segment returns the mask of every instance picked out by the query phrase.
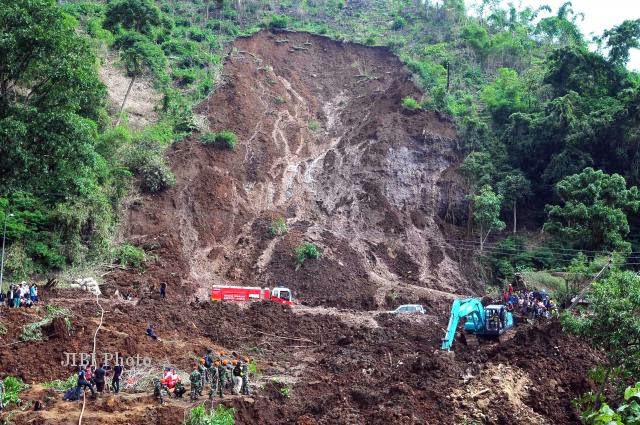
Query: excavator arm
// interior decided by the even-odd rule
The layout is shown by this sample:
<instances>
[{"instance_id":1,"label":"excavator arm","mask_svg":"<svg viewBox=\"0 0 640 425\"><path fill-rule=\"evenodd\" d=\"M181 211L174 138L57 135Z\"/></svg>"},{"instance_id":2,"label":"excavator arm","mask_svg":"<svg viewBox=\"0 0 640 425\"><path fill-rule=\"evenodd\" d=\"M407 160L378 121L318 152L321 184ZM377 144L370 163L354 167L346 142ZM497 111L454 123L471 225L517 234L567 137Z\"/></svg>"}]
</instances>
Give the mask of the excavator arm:
<instances>
[{"instance_id":1,"label":"excavator arm","mask_svg":"<svg viewBox=\"0 0 640 425\"><path fill-rule=\"evenodd\" d=\"M441 350L450 350L454 340L457 327L460 319L467 317L465 328L475 333L483 328L484 324L484 308L478 298L469 298L467 299L459 299L454 301L449 322L445 336L442 341Z\"/></svg>"}]
</instances>

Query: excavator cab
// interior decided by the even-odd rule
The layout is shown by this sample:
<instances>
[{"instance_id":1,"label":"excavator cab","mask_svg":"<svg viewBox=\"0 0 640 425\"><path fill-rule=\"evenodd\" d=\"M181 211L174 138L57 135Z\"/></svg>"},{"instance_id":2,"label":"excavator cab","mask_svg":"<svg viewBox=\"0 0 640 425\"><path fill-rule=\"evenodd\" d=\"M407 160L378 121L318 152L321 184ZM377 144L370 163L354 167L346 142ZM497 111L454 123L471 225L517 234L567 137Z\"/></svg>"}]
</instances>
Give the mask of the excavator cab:
<instances>
[{"instance_id":1,"label":"excavator cab","mask_svg":"<svg viewBox=\"0 0 640 425\"><path fill-rule=\"evenodd\" d=\"M272 289L271 297L274 298L279 299L285 302L286 303L292 303L294 302L294 298L291 290L287 288L281 287L277 287Z\"/></svg>"},{"instance_id":2,"label":"excavator cab","mask_svg":"<svg viewBox=\"0 0 640 425\"><path fill-rule=\"evenodd\" d=\"M490 305L485 307L485 312L484 316L485 318L484 329L478 334L489 336L500 335L513 326L513 321L512 314L507 311L505 305Z\"/></svg>"}]
</instances>

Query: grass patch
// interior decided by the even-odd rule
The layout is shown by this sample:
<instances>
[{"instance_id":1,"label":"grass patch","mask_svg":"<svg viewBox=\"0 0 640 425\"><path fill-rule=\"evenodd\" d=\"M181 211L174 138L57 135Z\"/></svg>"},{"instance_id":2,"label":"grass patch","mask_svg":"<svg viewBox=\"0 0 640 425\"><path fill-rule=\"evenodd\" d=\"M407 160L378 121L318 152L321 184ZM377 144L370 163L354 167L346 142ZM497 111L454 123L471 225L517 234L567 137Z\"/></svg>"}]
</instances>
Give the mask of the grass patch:
<instances>
[{"instance_id":1,"label":"grass patch","mask_svg":"<svg viewBox=\"0 0 640 425\"><path fill-rule=\"evenodd\" d=\"M296 263L299 267L303 265L306 259L317 259L321 257L321 252L319 248L315 244L306 242L301 244L295 248L294 253Z\"/></svg>"},{"instance_id":2,"label":"grass patch","mask_svg":"<svg viewBox=\"0 0 640 425\"><path fill-rule=\"evenodd\" d=\"M402 106L410 110L417 110L421 109L421 107L418 101L411 97L408 96L402 99Z\"/></svg>"},{"instance_id":3,"label":"grass patch","mask_svg":"<svg viewBox=\"0 0 640 425\"><path fill-rule=\"evenodd\" d=\"M309 130L314 131L314 132L319 130L321 126L319 122L315 120L313 120L309 122L308 125Z\"/></svg>"},{"instance_id":4,"label":"grass patch","mask_svg":"<svg viewBox=\"0 0 640 425\"><path fill-rule=\"evenodd\" d=\"M5 325L2 323L0 323L0 335L5 335L7 333L7 329L6 325Z\"/></svg>"},{"instance_id":5,"label":"grass patch","mask_svg":"<svg viewBox=\"0 0 640 425\"><path fill-rule=\"evenodd\" d=\"M224 130L216 133L206 133L201 136L201 143L207 145L211 144L217 147L226 148L232 150L234 150L237 144L237 137L235 133L228 130Z\"/></svg>"},{"instance_id":6,"label":"grass patch","mask_svg":"<svg viewBox=\"0 0 640 425\"><path fill-rule=\"evenodd\" d=\"M75 375L71 375L67 380L57 380L47 381L42 384L43 388L52 389L59 391L66 391L77 386L77 378Z\"/></svg>"},{"instance_id":7,"label":"grass patch","mask_svg":"<svg viewBox=\"0 0 640 425\"><path fill-rule=\"evenodd\" d=\"M279 105L286 103L286 99L284 97L280 96L277 96L274 98L274 102Z\"/></svg>"},{"instance_id":8,"label":"grass patch","mask_svg":"<svg viewBox=\"0 0 640 425\"><path fill-rule=\"evenodd\" d=\"M187 417L184 422L184 425L234 425L235 421L235 410L232 408L228 408L221 404L217 405L215 409L209 412L207 412L203 404L193 408L189 412Z\"/></svg>"},{"instance_id":9,"label":"grass patch","mask_svg":"<svg viewBox=\"0 0 640 425\"><path fill-rule=\"evenodd\" d=\"M566 287L566 281L562 278L551 274L545 271L529 271L525 272L521 272L526 283L527 287L542 290L546 290L550 292L555 292Z\"/></svg>"}]
</instances>

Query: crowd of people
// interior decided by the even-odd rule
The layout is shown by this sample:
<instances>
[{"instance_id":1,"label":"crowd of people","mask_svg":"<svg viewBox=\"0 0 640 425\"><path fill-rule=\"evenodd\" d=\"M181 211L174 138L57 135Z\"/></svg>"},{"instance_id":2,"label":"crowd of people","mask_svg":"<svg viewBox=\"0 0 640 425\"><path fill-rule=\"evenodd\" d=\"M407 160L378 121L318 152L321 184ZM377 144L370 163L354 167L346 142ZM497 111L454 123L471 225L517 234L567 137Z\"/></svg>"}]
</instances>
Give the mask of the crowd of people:
<instances>
[{"instance_id":1,"label":"crowd of people","mask_svg":"<svg viewBox=\"0 0 640 425\"><path fill-rule=\"evenodd\" d=\"M30 285L26 282L22 282L21 284L16 284L10 285L6 293L0 292L0 305L6 304L7 307L12 308L24 307L29 308L38 302L38 288L35 283Z\"/></svg>"},{"instance_id":2,"label":"crowd of people","mask_svg":"<svg viewBox=\"0 0 640 425\"><path fill-rule=\"evenodd\" d=\"M66 393L64 397L65 400L75 400L81 397L82 392L86 389L90 390L92 397L96 397L96 393L101 393L111 391L117 395L120 391L120 380L124 369L122 365L117 364L112 368L107 364L103 364L96 368L90 365L83 365L79 366L76 387ZM111 380L111 386L108 385L109 377Z\"/></svg>"},{"instance_id":3,"label":"crowd of people","mask_svg":"<svg viewBox=\"0 0 640 425\"><path fill-rule=\"evenodd\" d=\"M237 355L227 356L223 351L215 354L209 349L206 354L195 363L189 376L190 394L191 400L195 400L202 396L205 389L209 388L209 398L213 399L216 395L223 399L225 393L250 395L250 370L249 366L253 360L247 357L241 357ZM84 390L88 389L94 398L100 393L111 391L117 395L120 391L120 381L123 371L123 366L115 365L112 369L107 363L95 368L89 365L83 365L79 367L76 387L68 391L64 396L64 400L76 400L81 398ZM162 377L153 380L154 395L162 404L163 400L163 393L171 397L182 398L187 391L175 368L166 367ZM111 385L108 384L110 377Z\"/></svg>"},{"instance_id":4,"label":"crowd of people","mask_svg":"<svg viewBox=\"0 0 640 425\"><path fill-rule=\"evenodd\" d=\"M503 301L509 311L516 311L517 308L523 316L533 319L542 318L550 318L556 307L554 303L546 292L542 291L535 291L524 289L515 292L512 285L508 285L503 292Z\"/></svg>"},{"instance_id":5,"label":"crowd of people","mask_svg":"<svg viewBox=\"0 0 640 425\"><path fill-rule=\"evenodd\" d=\"M193 365L193 369L189 376L190 390L190 397L192 401L203 395L204 388L209 387L209 398L213 399L216 395L223 399L225 393L250 395L249 377L250 373L249 364L253 361L247 357L233 356L226 356L224 352L213 354L212 350L208 350L206 354ZM162 378L154 380L154 396L162 403L164 393L171 397L182 397L186 392L186 388L174 369L166 367Z\"/></svg>"}]
</instances>

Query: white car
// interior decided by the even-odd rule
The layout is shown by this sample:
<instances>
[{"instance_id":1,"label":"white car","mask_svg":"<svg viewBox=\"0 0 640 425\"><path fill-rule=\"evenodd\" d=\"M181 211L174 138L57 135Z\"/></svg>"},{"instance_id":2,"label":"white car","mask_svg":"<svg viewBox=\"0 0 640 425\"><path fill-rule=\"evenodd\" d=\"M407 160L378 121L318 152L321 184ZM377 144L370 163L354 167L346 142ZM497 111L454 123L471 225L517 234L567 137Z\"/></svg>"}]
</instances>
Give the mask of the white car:
<instances>
[{"instance_id":1,"label":"white car","mask_svg":"<svg viewBox=\"0 0 640 425\"><path fill-rule=\"evenodd\" d=\"M418 304L410 304L406 305L402 305L389 313L396 314L426 314L425 310L423 306Z\"/></svg>"}]
</instances>

